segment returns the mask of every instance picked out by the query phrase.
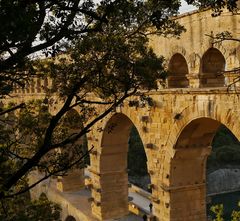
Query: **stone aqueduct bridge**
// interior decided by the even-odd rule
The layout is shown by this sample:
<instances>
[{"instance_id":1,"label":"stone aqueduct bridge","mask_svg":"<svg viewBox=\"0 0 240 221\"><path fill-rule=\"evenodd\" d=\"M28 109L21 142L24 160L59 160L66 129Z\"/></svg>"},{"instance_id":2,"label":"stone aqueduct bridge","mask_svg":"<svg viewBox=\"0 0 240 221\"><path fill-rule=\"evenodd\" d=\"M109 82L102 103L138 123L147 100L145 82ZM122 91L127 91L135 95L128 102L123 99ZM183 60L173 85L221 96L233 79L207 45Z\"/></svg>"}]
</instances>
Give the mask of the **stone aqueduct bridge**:
<instances>
[{"instance_id":1,"label":"stone aqueduct bridge","mask_svg":"<svg viewBox=\"0 0 240 221\"><path fill-rule=\"evenodd\" d=\"M227 30L235 35L240 33L240 15L234 15L224 12L221 17L212 18L210 10L183 15L177 20L186 27L187 31L183 33L180 39L166 39L158 37L151 38L151 44L157 54L163 54L167 59L167 64L171 73L168 80L166 89L162 89L148 93L154 102L154 106L138 107L130 107L129 102L132 98L127 101L113 113L93 128L88 137L89 146L94 145L95 149L91 155L91 164L90 171L93 186L91 190L92 198L92 213L98 220L107 220L126 215L128 211L128 188L127 161L128 143L130 128L134 125L138 130L145 148L148 170L151 177L152 191L152 201L156 220L167 221L206 221L206 160L211 151L211 142L216 132L221 124L225 125L234 133L236 137L240 139L240 99L237 91L238 85L234 84L235 89L225 86L234 80L234 75L230 72L224 75L218 74L224 70L230 70L239 66L240 58L240 46L237 42L229 41L225 42L221 45L212 45L211 39L205 35ZM36 87L32 86L28 91L15 90L18 99L26 99L30 97L38 97L42 93L41 82L35 82ZM62 180L63 188L76 188L80 178L74 178L73 173ZM115 125L111 133L108 133L108 128ZM100 127L105 128L102 132L96 129Z\"/></svg>"}]
</instances>

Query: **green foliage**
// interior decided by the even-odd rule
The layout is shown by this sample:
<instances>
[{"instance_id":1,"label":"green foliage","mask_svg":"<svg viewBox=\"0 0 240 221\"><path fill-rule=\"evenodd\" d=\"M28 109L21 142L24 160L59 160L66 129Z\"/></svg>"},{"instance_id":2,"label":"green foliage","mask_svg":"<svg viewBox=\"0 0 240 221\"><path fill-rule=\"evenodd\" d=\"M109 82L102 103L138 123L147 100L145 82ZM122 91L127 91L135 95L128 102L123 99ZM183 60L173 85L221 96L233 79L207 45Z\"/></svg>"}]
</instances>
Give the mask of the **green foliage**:
<instances>
[{"instance_id":1,"label":"green foliage","mask_svg":"<svg viewBox=\"0 0 240 221\"><path fill-rule=\"evenodd\" d=\"M239 166L240 158L240 146L239 142L229 129L222 125L217 132L212 142L212 152L207 161L207 173L211 172L220 168L229 168ZM213 196L214 200L213 205L216 204L218 205L212 207L208 206L213 213L209 212L209 214L213 214L215 218L214 221L224 221L222 220L228 221L232 220L233 221L239 221L239 212L232 209L236 209L235 205L239 198L239 193L237 192L228 194L220 194L216 196Z\"/></svg>"},{"instance_id":2,"label":"green foliage","mask_svg":"<svg viewBox=\"0 0 240 221\"><path fill-rule=\"evenodd\" d=\"M133 127L130 134L129 144L128 157L128 165L129 173L128 171L129 176L144 176L148 174L147 165L147 160L143 144L136 128L137 127Z\"/></svg>"},{"instance_id":3,"label":"green foliage","mask_svg":"<svg viewBox=\"0 0 240 221\"><path fill-rule=\"evenodd\" d=\"M239 143L237 139L228 128L222 125L218 130L214 138L212 143L213 149L215 149L220 146L235 144L237 144Z\"/></svg>"},{"instance_id":4,"label":"green foliage","mask_svg":"<svg viewBox=\"0 0 240 221\"><path fill-rule=\"evenodd\" d=\"M44 0L27 1L19 0L0 0L0 98L9 94L15 85L24 87L28 84L33 76L51 77L53 84L49 89L45 99L27 103L25 108L21 110L18 117L10 112L1 116L0 141L0 171L4 171L0 177L0 198L8 208L11 217L14 210L12 205L21 198L10 198L8 203L8 197L13 197L28 190L27 184L29 172L36 169L40 170L45 177L63 175L71 168L84 166L83 157L85 153L81 139L90 131L92 126L109 114L127 98L136 94L145 96L139 92L143 89L157 89L157 80L165 78L164 58L157 56L149 46L149 36L153 34L171 37L178 36L185 29L170 17L177 15L181 1L151 0L144 1L138 0L131 1L127 0L102 0L97 3L91 0L60 0L56 1ZM31 61L29 55L42 50L46 56L50 56L58 58L41 61L37 60ZM22 212L22 219L28 220L41 220L42 213L35 213L29 210L33 218ZM57 102L61 106L52 117L47 110ZM79 114L74 116L70 113L74 108L78 109ZM31 202L26 201L25 207L35 208ZM145 167L137 172L143 174L146 169ZM65 54L58 55L59 51ZM136 152L141 151L136 147ZM142 165L140 158L138 162Z\"/></svg>"},{"instance_id":5,"label":"green foliage","mask_svg":"<svg viewBox=\"0 0 240 221\"><path fill-rule=\"evenodd\" d=\"M235 211L235 209L232 213L231 218L232 216L232 221L239 221L240 219L240 211Z\"/></svg>"},{"instance_id":6,"label":"green foliage","mask_svg":"<svg viewBox=\"0 0 240 221\"><path fill-rule=\"evenodd\" d=\"M6 179L2 179L0 185L0 198L20 193L25 191L28 173L38 168L47 177L51 176L64 175L72 167L84 167L84 159L87 151L83 149L83 138L90 131L92 126L103 118L123 102L128 97L137 93L142 99L145 95L140 92L143 88L148 90L157 89L157 80L165 77L164 58L156 55L148 44L150 35L177 36L185 29L170 17L178 14L179 1L165 1L161 0L137 1L120 0L94 2L90 0L81 1L77 0L42 1L0 0L0 21L4 21L9 13L8 19L1 28L0 41L0 81L12 88L14 83L23 87L29 85L32 76L51 78L53 84L49 85L45 99L28 102L20 112L18 117L14 116L7 124L8 118L4 119L0 141L2 162L2 167L11 166L6 173ZM37 60L26 60L27 56L33 53L45 49L45 54L55 56L60 50L64 51L53 59ZM48 110L55 104L61 107L51 116ZM75 107L79 113L71 116L71 112ZM7 90L0 95L8 94L11 90Z\"/></svg>"},{"instance_id":7,"label":"green foliage","mask_svg":"<svg viewBox=\"0 0 240 221\"><path fill-rule=\"evenodd\" d=\"M37 10L37 5L35 4L28 4L23 1L10 0L6 1L5 0L1 0L0 3L1 12L0 15L0 20L5 22L1 22L0 31L0 44L1 49L5 44L4 39L8 39L9 42L15 42L18 44L23 44L27 41L30 34L35 32L36 29L38 24L36 22L40 14L39 10ZM7 32L11 28L12 32ZM14 21L14 23L11 22Z\"/></svg>"},{"instance_id":8,"label":"green foliage","mask_svg":"<svg viewBox=\"0 0 240 221\"><path fill-rule=\"evenodd\" d=\"M231 164L239 164L240 156L240 145L238 144L234 144L230 146L226 145L219 147L216 152L216 157L217 161L224 164L224 163Z\"/></svg>"},{"instance_id":9,"label":"green foliage","mask_svg":"<svg viewBox=\"0 0 240 221\"><path fill-rule=\"evenodd\" d=\"M77 43L71 54L71 64L67 64L67 59L69 58L61 59L61 64L51 64L51 77L55 79L54 82L55 87L52 92L58 92L60 96L67 96L77 82L83 86L77 90L93 93L105 100L111 101L118 94L127 92L133 89L141 89L139 88L153 89L157 89L156 79L160 79L165 72L162 64L164 60L162 57L158 58L152 51L147 48L146 39L138 38L134 39L134 41L130 41L124 36L120 36L118 32L115 34L103 35L101 34L87 37Z\"/></svg>"},{"instance_id":10,"label":"green foliage","mask_svg":"<svg viewBox=\"0 0 240 221\"><path fill-rule=\"evenodd\" d=\"M216 216L214 220L212 221L224 221L223 216L223 204L219 204L221 205L212 206L211 209L211 210L215 215Z\"/></svg>"},{"instance_id":11,"label":"green foliage","mask_svg":"<svg viewBox=\"0 0 240 221\"><path fill-rule=\"evenodd\" d=\"M27 160L34 155L35 151L37 151L34 147L38 148L38 139L42 138L43 124L46 119L47 114L41 107L41 102L35 100L34 106L43 117L41 123L36 116L31 107L33 103L29 104L28 109L25 109L19 114L20 118L11 112L1 117L1 122L6 123L1 125L0 132L1 130L0 141L0 190L4 191L3 184L15 171L22 167ZM14 193L19 192L28 188L28 181L27 176L24 176L20 179L19 179L15 186L8 191L8 195L13 195L13 196L4 200L1 200L0 213L0 220L12 221L19 220L37 220L37 212L36 207L39 206L39 210L44 208L49 208L49 218L46 218L42 211L42 219L39 215L39 220L56 220L57 215L54 211L58 212L56 206L43 198L38 201L31 202L27 190L24 194L15 196ZM50 214L50 208L54 213L55 214Z\"/></svg>"},{"instance_id":12,"label":"green foliage","mask_svg":"<svg viewBox=\"0 0 240 221\"><path fill-rule=\"evenodd\" d=\"M238 11L237 10L237 0L186 0L186 2L194 5L200 8L201 9L212 8L213 12L213 16L217 16L221 14L225 6L229 11L234 12Z\"/></svg>"},{"instance_id":13,"label":"green foliage","mask_svg":"<svg viewBox=\"0 0 240 221\"><path fill-rule=\"evenodd\" d=\"M150 182L150 177L148 173L147 163L147 159L144 147L141 139L136 127L133 126L130 133L128 145L128 156L127 160L128 166L128 174L129 182L147 191L149 191L149 189L148 185Z\"/></svg>"},{"instance_id":14,"label":"green foliage","mask_svg":"<svg viewBox=\"0 0 240 221\"><path fill-rule=\"evenodd\" d=\"M147 35L153 33L168 36L177 36L185 29L170 17L177 15L180 4L179 1L150 0L146 1L134 0L136 1L118 0L109 1L103 0L96 2L89 0L79 1L81 0L60 0L56 1L44 0L29 1L17 0L0 0L0 7L0 73L1 85L0 95L3 96L8 94L12 91L14 84L24 87L34 68L29 60L28 56L36 52L41 51L47 56L55 56L60 52L67 52L68 47L73 47L76 41L80 39L85 38L83 46L89 54L90 46L93 42L98 41L93 46L100 40L100 48L103 41L108 42L108 46L113 46L118 47L118 40L121 48L123 35L128 38L129 42L137 40L136 43L140 44L139 38L147 39ZM93 37L98 34L102 35L101 41L97 35L95 41ZM115 34L110 37L109 33ZM107 48L102 48L104 52ZM122 62L117 64L124 65ZM91 40L87 42L88 37ZM146 60L141 62L145 64ZM148 69L143 66L142 69Z\"/></svg>"},{"instance_id":15,"label":"green foliage","mask_svg":"<svg viewBox=\"0 0 240 221\"><path fill-rule=\"evenodd\" d=\"M223 168L227 166L225 165L239 165L240 159L240 144L236 137L235 137L229 129L222 125L217 132L213 140L212 145L212 152L208 159L207 167L211 170L212 169Z\"/></svg>"},{"instance_id":16,"label":"green foliage","mask_svg":"<svg viewBox=\"0 0 240 221\"><path fill-rule=\"evenodd\" d=\"M211 207L210 210L214 213L215 219L214 217L213 221L222 221L226 220L224 218L224 208L223 204L219 204L221 205L216 205ZM231 221L239 221L240 219L240 211L233 210L231 216Z\"/></svg>"},{"instance_id":17,"label":"green foliage","mask_svg":"<svg viewBox=\"0 0 240 221\"><path fill-rule=\"evenodd\" d=\"M17 196L13 198L6 200L4 202L0 208L0 220L9 221L37 221L35 220L42 221L59 221L61 220L60 215L61 210L59 206L57 204L50 202L47 198L45 194L41 194L40 198L37 200L31 201L29 195L27 194L22 194L24 195Z\"/></svg>"},{"instance_id":18,"label":"green foliage","mask_svg":"<svg viewBox=\"0 0 240 221\"><path fill-rule=\"evenodd\" d=\"M46 196L42 195L39 200L31 201L30 198L28 188L28 181L27 174L17 181L17 182L10 190L5 192L4 183L11 177L13 173L23 166L25 162L33 156L38 149L40 144L42 141L42 137L45 131L46 120L50 115L44 111L41 101L30 102L26 109L19 113L19 118L11 112L1 117L1 121L6 124L1 125L0 132L0 187L1 192L4 192L11 197L1 200L0 213L0 220L9 221L31 221L42 220L55 221L60 220L60 210L59 206L47 200ZM24 190L25 190L23 194L15 195L16 194Z\"/></svg>"}]
</instances>

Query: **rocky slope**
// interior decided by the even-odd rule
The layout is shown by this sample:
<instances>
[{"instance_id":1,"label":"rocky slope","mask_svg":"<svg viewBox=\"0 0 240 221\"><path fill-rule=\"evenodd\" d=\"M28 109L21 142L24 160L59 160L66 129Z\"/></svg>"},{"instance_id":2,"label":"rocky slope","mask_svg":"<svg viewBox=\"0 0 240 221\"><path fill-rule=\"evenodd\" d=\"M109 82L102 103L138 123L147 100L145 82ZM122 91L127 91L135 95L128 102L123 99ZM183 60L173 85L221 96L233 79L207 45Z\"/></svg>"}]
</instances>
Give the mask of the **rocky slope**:
<instances>
[{"instance_id":1,"label":"rocky slope","mask_svg":"<svg viewBox=\"0 0 240 221\"><path fill-rule=\"evenodd\" d=\"M226 192L235 191L240 190L240 169L238 168L228 168L224 169L219 169L207 175L207 192L208 194L212 194Z\"/></svg>"}]
</instances>

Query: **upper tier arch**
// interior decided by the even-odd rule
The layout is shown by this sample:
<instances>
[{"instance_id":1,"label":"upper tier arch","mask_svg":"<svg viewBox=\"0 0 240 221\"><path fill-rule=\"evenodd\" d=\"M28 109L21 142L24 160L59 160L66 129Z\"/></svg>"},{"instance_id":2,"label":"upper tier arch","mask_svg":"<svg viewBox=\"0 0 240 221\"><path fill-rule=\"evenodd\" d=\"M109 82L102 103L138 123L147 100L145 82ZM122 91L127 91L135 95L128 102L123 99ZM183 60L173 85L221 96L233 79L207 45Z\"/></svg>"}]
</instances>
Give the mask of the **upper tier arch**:
<instances>
[{"instance_id":1,"label":"upper tier arch","mask_svg":"<svg viewBox=\"0 0 240 221\"><path fill-rule=\"evenodd\" d=\"M189 82L188 81L187 76L189 72L188 70L188 66L186 60L182 54L178 53L176 53L171 57L168 68L169 75L168 78L168 88L185 88L189 86Z\"/></svg>"},{"instance_id":2,"label":"upper tier arch","mask_svg":"<svg viewBox=\"0 0 240 221\"><path fill-rule=\"evenodd\" d=\"M224 76L222 72L225 70L226 62L226 61L223 55L218 49L214 48L209 48L203 55L201 62L200 79L200 87L222 87L225 85Z\"/></svg>"}]
</instances>

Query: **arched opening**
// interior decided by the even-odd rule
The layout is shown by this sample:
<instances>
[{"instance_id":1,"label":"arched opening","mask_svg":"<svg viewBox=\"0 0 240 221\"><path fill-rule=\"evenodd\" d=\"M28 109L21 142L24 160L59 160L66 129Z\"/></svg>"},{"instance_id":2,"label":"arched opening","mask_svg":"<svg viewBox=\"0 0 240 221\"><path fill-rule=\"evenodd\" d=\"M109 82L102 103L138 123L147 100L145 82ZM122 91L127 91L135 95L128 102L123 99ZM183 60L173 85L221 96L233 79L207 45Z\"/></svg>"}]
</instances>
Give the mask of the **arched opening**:
<instances>
[{"instance_id":1,"label":"arched opening","mask_svg":"<svg viewBox=\"0 0 240 221\"><path fill-rule=\"evenodd\" d=\"M38 78L36 80L36 87L37 93L41 93L41 80L42 79Z\"/></svg>"},{"instance_id":2,"label":"arched opening","mask_svg":"<svg viewBox=\"0 0 240 221\"><path fill-rule=\"evenodd\" d=\"M111 219L123 217L129 213L128 204L128 198L129 194L128 187L128 159L133 157L128 158L129 144L131 148L139 149L139 147L131 147L131 139L129 140L130 135L132 130L135 130L135 137L139 136L136 129L131 121L128 117L123 114L114 114L105 126L101 143L100 168L100 183L101 187L100 191L96 190L97 189L93 190L93 195L95 195L95 191L101 192L101 219ZM134 159L137 160L137 157Z\"/></svg>"},{"instance_id":3,"label":"arched opening","mask_svg":"<svg viewBox=\"0 0 240 221\"><path fill-rule=\"evenodd\" d=\"M40 200L48 200L48 198L46 194L47 193L42 192L39 197Z\"/></svg>"},{"instance_id":4,"label":"arched opening","mask_svg":"<svg viewBox=\"0 0 240 221\"><path fill-rule=\"evenodd\" d=\"M35 93L35 83L33 78L30 82L30 93Z\"/></svg>"},{"instance_id":5,"label":"arched opening","mask_svg":"<svg viewBox=\"0 0 240 221\"><path fill-rule=\"evenodd\" d=\"M28 80L25 85L26 93L30 93L30 84Z\"/></svg>"},{"instance_id":6,"label":"arched opening","mask_svg":"<svg viewBox=\"0 0 240 221\"><path fill-rule=\"evenodd\" d=\"M172 218L177 217L181 220L190 221L206 221L207 219L207 180L207 159L212 150L212 145L216 139L216 134L223 125L218 121L208 118L199 118L190 122L182 131L175 145L176 152L171 161L170 174L170 194L171 208L170 215ZM212 185L208 182L208 186Z\"/></svg>"},{"instance_id":7,"label":"arched opening","mask_svg":"<svg viewBox=\"0 0 240 221\"><path fill-rule=\"evenodd\" d=\"M64 220L67 221L76 221L76 219L72 216L66 216L68 217Z\"/></svg>"},{"instance_id":8,"label":"arched opening","mask_svg":"<svg viewBox=\"0 0 240 221\"><path fill-rule=\"evenodd\" d=\"M46 76L43 81L43 86L42 86L45 93L47 90L49 85L48 80L48 79Z\"/></svg>"},{"instance_id":9,"label":"arched opening","mask_svg":"<svg viewBox=\"0 0 240 221\"><path fill-rule=\"evenodd\" d=\"M58 177L57 188L61 191L78 191L84 188L84 169L86 164L85 159L78 161L88 151L84 137L83 137L72 143L68 144L66 148L59 149L59 153L60 159L65 159L67 163L63 162L62 163L67 165L79 161L79 162L72 167L64 176ZM81 117L76 110L72 109L66 113L59 125L58 131L59 137L55 138L61 140L65 137L70 137L75 134L77 134L81 131L82 127L82 121Z\"/></svg>"},{"instance_id":10,"label":"arched opening","mask_svg":"<svg viewBox=\"0 0 240 221\"><path fill-rule=\"evenodd\" d=\"M135 126L132 126L129 137L128 148L128 163L127 161L128 169L128 177L129 183L130 183L146 191L152 191L149 187L150 182L150 177L148 172L147 163L147 158L141 138Z\"/></svg>"},{"instance_id":11,"label":"arched opening","mask_svg":"<svg viewBox=\"0 0 240 221\"><path fill-rule=\"evenodd\" d=\"M240 143L238 140L228 128L223 125L221 125L214 138L212 144L212 150L211 154L208 158L207 163L207 204L208 202L207 210L207 214L213 218L216 218L214 213L211 211L211 207L222 204L224 208L223 212L223 216L224 220L231 220L231 216L233 211L239 211L239 207L238 205L240 198Z\"/></svg>"},{"instance_id":12,"label":"arched opening","mask_svg":"<svg viewBox=\"0 0 240 221\"><path fill-rule=\"evenodd\" d=\"M186 76L188 75L188 68L187 63L185 59L181 54L177 53L178 54L173 55L169 63L169 68L168 83L168 87L171 88L185 88L189 86L189 82Z\"/></svg>"},{"instance_id":13,"label":"arched opening","mask_svg":"<svg viewBox=\"0 0 240 221\"><path fill-rule=\"evenodd\" d=\"M200 79L200 87L223 87L224 85L224 76L221 72L225 70L225 66L226 62L224 57L220 51L218 49L214 48L209 48L205 53L202 58L201 70Z\"/></svg>"}]
</instances>

